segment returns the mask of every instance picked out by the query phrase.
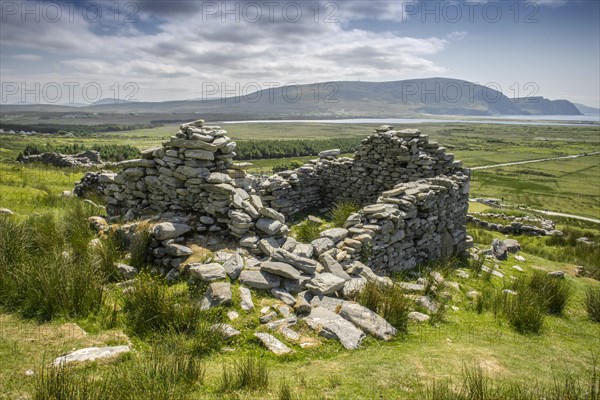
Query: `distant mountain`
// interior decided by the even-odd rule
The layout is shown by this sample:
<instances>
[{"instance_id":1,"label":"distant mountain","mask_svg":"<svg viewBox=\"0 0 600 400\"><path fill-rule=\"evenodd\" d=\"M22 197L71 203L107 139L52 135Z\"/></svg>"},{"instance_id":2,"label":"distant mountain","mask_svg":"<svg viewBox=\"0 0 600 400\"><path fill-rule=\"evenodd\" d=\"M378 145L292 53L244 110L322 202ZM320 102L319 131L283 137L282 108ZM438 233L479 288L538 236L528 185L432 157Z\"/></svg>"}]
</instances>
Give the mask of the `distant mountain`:
<instances>
[{"instance_id":1,"label":"distant mountain","mask_svg":"<svg viewBox=\"0 0 600 400\"><path fill-rule=\"evenodd\" d=\"M475 116L533 114L549 114L580 115L579 109L566 100L551 101L541 98L536 102L523 102L510 99L494 89L466 81L446 78L430 78L387 82L340 81L288 86L261 90L242 97L229 97L222 99L192 100L157 102L116 102L111 99L105 99L84 107L64 107L64 112L77 112L123 114L130 113L159 114L178 113L221 114L231 116L249 116L255 119L265 119L377 117L381 118L416 117L425 114ZM20 111L41 111L42 106L5 106L0 107L3 112Z\"/></svg>"},{"instance_id":2,"label":"distant mountain","mask_svg":"<svg viewBox=\"0 0 600 400\"><path fill-rule=\"evenodd\" d=\"M103 105L116 104L125 104L134 103L131 101L121 99L107 98L103 98L91 104L91 106ZM90 106L90 104L87 105Z\"/></svg>"},{"instance_id":3,"label":"distant mountain","mask_svg":"<svg viewBox=\"0 0 600 400\"><path fill-rule=\"evenodd\" d=\"M591 107L578 103L574 103L574 104L580 112L584 115L600 115L600 109L598 108Z\"/></svg>"},{"instance_id":4,"label":"distant mountain","mask_svg":"<svg viewBox=\"0 0 600 400\"><path fill-rule=\"evenodd\" d=\"M583 115L574 104L567 100L550 100L540 96L538 97L530 97L516 98L512 99L513 103L523 112L520 114L543 115Z\"/></svg>"}]
</instances>

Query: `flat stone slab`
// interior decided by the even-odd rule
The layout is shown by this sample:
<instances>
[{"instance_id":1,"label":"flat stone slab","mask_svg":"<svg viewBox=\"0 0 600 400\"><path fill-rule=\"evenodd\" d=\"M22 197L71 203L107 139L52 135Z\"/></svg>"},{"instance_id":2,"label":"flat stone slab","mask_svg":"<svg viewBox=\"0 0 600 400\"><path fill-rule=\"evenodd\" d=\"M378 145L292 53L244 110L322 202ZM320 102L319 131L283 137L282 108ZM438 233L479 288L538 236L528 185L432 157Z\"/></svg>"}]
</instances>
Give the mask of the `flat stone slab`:
<instances>
[{"instance_id":1,"label":"flat stone slab","mask_svg":"<svg viewBox=\"0 0 600 400\"><path fill-rule=\"evenodd\" d=\"M206 294L210 301L213 306L226 305L231 305L232 301L232 297L231 286L229 282L214 282L210 284Z\"/></svg>"},{"instance_id":2,"label":"flat stone slab","mask_svg":"<svg viewBox=\"0 0 600 400\"><path fill-rule=\"evenodd\" d=\"M225 279L226 275L226 271L220 264L216 263L203 264L197 263L190 264L189 272L192 277L205 281L212 281L221 279Z\"/></svg>"},{"instance_id":3,"label":"flat stone slab","mask_svg":"<svg viewBox=\"0 0 600 400\"><path fill-rule=\"evenodd\" d=\"M228 324L222 323L218 324L211 325L211 329L217 331L221 332L222 335L224 339L229 339L233 337L241 334L241 332L232 326Z\"/></svg>"},{"instance_id":4,"label":"flat stone slab","mask_svg":"<svg viewBox=\"0 0 600 400\"><path fill-rule=\"evenodd\" d=\"M253 335L258 338L265 347L272 352L277 355L281 355L288 354L294 351L291 349L282 342L273 336L267 333L257 332Z\"/></svg>"},{"instance_id":5,"label":"flat stone slab","mask_svg":"<svg viewBox=\"0 0 600 400\"><path fill-rule=\"evenodd\" d=\"M415 311L408 313L408 318L411 320L418 322L426 322L430 320L430 316L426 314L425 314Z\"/></svg>"},{"instance_id":6,"label":"flat stone slab","mask_svg":"<svg viewBox=\"0 0 600 400\"><path fill-rule=\"evenodd\" d=\"M286 278L296 280L300 279L301 275L299 271L292 266L286 263L280 262L267 261L260 264L260 269L269 273Z\"/></svg>"},{"instance_id":7,"label":"flat stone slab","mask_svg":"<svg viewBox=\"0 0 600 400\"><path fill-rule=\"evenodd\" d=\"M137 275L138 271L135 267L126 264L120 263L116 263L116 267L120 275L127 279L132 279Z\"/></svg>"},{"instance_id":8,"label":"flat stone slab","mask_svg":"<svg viewBox=\"0 0 600 400\"><path fill-rule=\"evenodd\" d=\"M426 285L407 282L398 282L397 285L402 289L409 292L424 292L425 290L425 286Z\"/></svg>"},{"instance_id":9,"label":"flat stone slab","mask_svg":"<svg viewBox=\"0 0 600 400\"><path fill-rule=\"evenodd\" d=\"M153 231L156 239L160 241L175 238L180 236L190 231L191 227L187 224L167 222L162 222L154 226Z\"/></svg>"},{"instance_id":10,"label":"flat stone slab","mask_svg":"<svg viewBox=\"0 0 600 400\"><path fill-rule=\"evenodd\" d=\"M243 287L239 287L241 302L240 306L243 310L248 311L253 309L254 308L254 304L252 300L252 298L251 291L247 288Z\"/></svg>"},{"instance_id":11,"label":"flat stone slab","mask_svg":"<svg viewBox=\"0 0 600 400\"><path fill-rule=\"evenodd\" d=\"M292 306L296 303L296 299L287 291L283 289L279 288L274 288L269 292L276 298L280 300L289 306Z\"/></svg>"},{"instance_id":12,"label":"flat stone slab","mask_svg":"<svg viewBox=\"0 0 600 400\"><path fill-rule=\"evenodd\" d=\"M318 265L317 261L289 251L282 249L276 249L270 254L272 259L289 264L295 268L303 272L310 274L314 274L316 270Z\"/></svg>"},{"instance_id":13,"label":"flat stone slab","mask_svg":"<svg viewBox=\"0 0 600 400\"><path fill-rule=\"evenodd\" d=\"M268 218L259 218L255 225L257 229L269 235L274 235L281 232L284 228L286 226L279 221L274 219Z\"/></svg>"},{"instance_id":14,"label":"flat stone slab","mask_svg":"<svg viewBox=\"0 0 600 400\"><path fill-rule=\"evenodd\" d=\"M130 352L130 347L125 345L123 346L99 347L92 347L80 349L59 357L54 360L53 365L58 366L74 362L80 362L93 361L112 358L125 353Z\"/></svg>"},{"instance_id":15,"label":"flat stone slab","mask_svg":"<svg viewBox=\"0 0 600 400\"><path fill-rule=\"evenodd\" d=\"M343 268L331 255L327 254L323 254L321 257L321 261L324 267L325 272L330 273L346 281L350 279L350 276L345 272Z\"/></svg>"},{"instance_id":16,"label":"flat stone slab","mask_svg":"<svg viewBox=\"0 0 600 400\"><path fill-rule=\"evenodd\" d=\"M352 323L366 333L378 339L385 340L390 340L397 334L397 330L383 318L369 309L357 303L349 302L343 302L340 308L339 315Z\"/></svg>"},{"instance_id":17,"label":"flat stone slab","mask_svg":"<svg viewBox=\"0 0 600 400\"><path fill-rule=\"evenodd\" d=\"M344 287L345 280L330 273L323 273L318 275L312 279L306 284L306 288L310 291L316 294L320 294L325 295L334 293Z\"/></svg>"},{"instance_id":18,"label":"flat stone slab","mask_svg":"<svg viewBox=\"0 0 600 400\"><path fill-rule=\"evenodd\" d=\"M321 238L313 240L311 244L317 256L335 247L335 243L330 238L326 237L321 237Z\"/></svg>"},{"instance_id":19,"label":"flat stone slab","mask_svg":"<svg viewBox=\"0 0 600 400\"><path fill-rule=\"evenodd\" d=\"M325 337L337 339L347 349L357 349L365 335L361 330L357 328L351 323L336 313L319 306L312 309L310 314L303 319L310 328L318 332Z\"/></svg>"},{"instance_id":20,"label":"flat stone slab","mask_svg":"<svg viewBox=\"0 0 600 400\"><path fill-rule=\"evenodd\" d=\"M280 285L280 278L267 272L262 271L250 270L243 270L240 275L239 279L241 283L249 287L261 290L266 290L281 286Z\"/></svg>"},{"instance_id":21,"label":"flat stone slab","mask_svg":"<svg viewBox=\"0 0 600 400\"><path fill-rule=\"evenodd\" d=\"M333 228L322 231L319 236L322 238L327 238L331 239L334 243L336 243L347 237L348 233L348 230L343 228Z\"/></svg>"},{"instance_id":22,"label":"flat stone slab","mask_svg":"<svg viewBox=\"0 0 600 400\"><path fill-rule=\"evenodd\" d=\"M232 279L238 279L239 275L243 269L244 265L244 261L241 255L237 253L233 253L229 258L223 265L223 269L224 268L228 276Z\"/></svg>"},{"instance_id":23,"label":"flat stone slab","mask_svg":"<svg viewBox=\"0 0 600 400\"><path fill-rule=\"evenodd\" d=\"M172 244L168 244L165 248L165 252L169 255L177 257L184 256L189 256L193 254L193 252L191 248L182 245L171 243Z\"/></svg>"}]
</instances>

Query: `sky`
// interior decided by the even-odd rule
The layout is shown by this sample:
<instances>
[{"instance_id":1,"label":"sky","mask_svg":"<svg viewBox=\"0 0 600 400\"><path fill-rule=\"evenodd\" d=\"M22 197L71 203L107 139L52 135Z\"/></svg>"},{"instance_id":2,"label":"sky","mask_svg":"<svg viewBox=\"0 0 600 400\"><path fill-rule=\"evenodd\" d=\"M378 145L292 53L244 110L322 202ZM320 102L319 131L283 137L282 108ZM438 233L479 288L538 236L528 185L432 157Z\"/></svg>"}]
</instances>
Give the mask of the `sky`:
<instances>
[{"instance_id":1,"label":"sky","mask_svg":"<svg viewBox=\"0 0 600 400\"><path fill-rule=\"evenodd\" d=\"M565 99L600 108L600 0L476 1L382 1L378 0L234 1L153 0L115 1L20 1L0 0L0 59L1 103L90 103L105 98L135 101L160 101L243 95L255 90L285 85L344 80L387 81L429 77L458 78L492 87L510 97L541 96L551 99Z\"/></svg>"}]
</instances>

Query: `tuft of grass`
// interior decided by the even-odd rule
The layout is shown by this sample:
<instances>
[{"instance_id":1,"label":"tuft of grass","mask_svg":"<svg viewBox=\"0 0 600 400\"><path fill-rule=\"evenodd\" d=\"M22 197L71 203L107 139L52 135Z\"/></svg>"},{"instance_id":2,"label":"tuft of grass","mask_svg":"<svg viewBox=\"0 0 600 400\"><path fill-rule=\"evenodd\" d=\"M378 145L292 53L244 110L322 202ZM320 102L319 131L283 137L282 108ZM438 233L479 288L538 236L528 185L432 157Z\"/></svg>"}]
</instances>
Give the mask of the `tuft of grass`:
<instances>
[{"instance_id":1,"label":"tuft of grass","mask_svg":"<svg viewBox=\"0 0 600 400\"><path fill-rule=\"evenodd\" d=\"M296 238L300 241L304 243L309 243L314 240L319 238L321 230L321 225L315 222L309 220L305 220L295 226L295 230Z\"/></svg>"},{"instance_id":2,"label":"tuft of grass","mask_svg":"<svg viewBox=\"0 0 600 400\"><path fill-rule=\"evenodd\" d=\"M544 323L544 311L535 292L525 287L520 288L516 295L505 295L504 300L503 312L509 323L517 332L525 334L530 333L536 334L540 332Z\"/></svg>"},{"instance_id":3,"label":"tuft of grass","mask_svg":"<svg viewBox=\"0 0 600 400\"><path fill-rule=\"evenodd\" d=\"M278 399L281 400L292 400L292 391L288 381L285 379L283 380L282 380L279 386L278 395Z\"/></svg>"},{"instance_id":4,"label":"tuft of grass","mask_svg":"<svg viewBox=\"0 0 600 400\"><path fill-rule=\"evenodd\" d=\"M588 288L586 292L585 298L584 300L585 306L588 316L590 320L595 322L600 323L600 289Z\"/></svg>"},{"instance_id":5,"label":"tuft of grass","mask_svg":"<svg viewBox=\"0 0 600 400\"><path fill-rule=\"evenodd\" d=\"M108 281L116 281L119 277L118 271L115 265L119 260L121 254L117 238L113 235L109 235L108 237L100 239L98 245L91 249L92 255L96 264Z\"/></svg>"},{"instance_id":6,"label":"tuft of grass","mask_svg":"<svg viewBox=\"0 0 600 400\"><path fill-rule=\"evenodd\" d=\"M453 385L450 380L436 381L431 387L427 388L424 398L428 400L527 400L531 399L558 400L597 400L600 384L595 362L587 382L576 379L570 374L566 374L563 379L556 378L553 385L543 385L536 381L520 382L516 381L502 382L493 381L483 371L479 364L469 368L463 367L462 381L460 385Z\"/></svg>"},{"instance_id":7,"label":"tuft of grass","mask_svg":"<svg viewBox=\"0 0 600 400\"><path fill-rule=\"evenodd\" d=\"M4 218L0 220L0 254L0 303L11 310L16 310L26 317L44 321L58 316L65 317L84 317L100 309L103 299L103 287L106 278L94 259L88 244L92 234L87 224L87 212L85 205L75 202L60 222L51 214L33 216L21 222L17 222Z\"/></svg>"},{"instance_id":8,"label":"tuft of grass","mask_svg":"<svg viewBox=\"0 0 600 400\"><path fill-rule=\"evenodd\" d=\"M201 310L192 304L187 294L181 290L171 289L167 286L163 279L143 272L137 276L132 286L124 295L123 309L126 314L126 323L130 330L135 334L142 337L158 332L167 332L184 333L193 331L202 315Z\"/></svg>"},{"instance_id":9,"label":"tuft of grass","mask_svg":"<svg viewBox=\"0 0 600 400\"><path fill-rule=\"evenodd\" d=\"M401 289L396 286L386 287L382 287L373 282L367 283L358 296L357 302L375 312L385 319L400 332L408 332L408 314L410 311L410 300L403 294Z\"/></svg>"},{"instance_id":10,"label":"tuft of grass","mask_svg":"<svg viewBox=\"0 0 600 400\"><path fill-rule=\"evenodd\" d=\"M343 227L350 215L359 211L360 210L360 206L354 202L350 201L343 201L335 204L331 210L333 224L337 227Z\"/></svg>"},{"instance_id":11,"label":"tuft of grass","mask_svg":"<svg viewBox=\"0 0 600 400\"><path fill-rule=\"evenodd\" d=\"M267 388L269 383L270 373L265 360L255 356L247 355L236 361L231 368L224 364L220 381L220 392L227 392L240 389L257 390Z\"/></svg>"},{"instance_id":12,"label":"tuft of grass","mask_svg":"<svg viewBox=\"0 0 600 400\"><path fill-rule=\"evenodd\" d=\"M555 278L542 271L535 271L528 281L529 286L539 299L540 304L547 313L560 316L573 292L572 286L567 280Z\"/></svg>"},{"instance_id":13,"label":"tuft of grass","mask_svg":"<svg viewBox=\"0 0 600 400\"><path fill-rule=\"evenodd\" d=\"M131 265L135 267L139 270L144 269L148 265L149 259L149 255L148 250L151 239L151 235L148 223L140 223L137 227L136 231L131 242Z\"/></svg>"},{"instance_id":14,"label":"tuft of grass","mask_svg":"<svg viewBox=\"0 0 600 400\"><path fill-rule=\"evenodd\" d=\"M200 360L181 351L159 346L154 348L148 353L133 356L113 366L107 367L96 371L68 364L41 368L41 373L37 375L32 398L36 400L58 399L81 400L132 400L153 399L168 400L172 399L181 400L188 399L190 393L196 385L203 385L206 369Z\"/></svg>"}]
</instances>

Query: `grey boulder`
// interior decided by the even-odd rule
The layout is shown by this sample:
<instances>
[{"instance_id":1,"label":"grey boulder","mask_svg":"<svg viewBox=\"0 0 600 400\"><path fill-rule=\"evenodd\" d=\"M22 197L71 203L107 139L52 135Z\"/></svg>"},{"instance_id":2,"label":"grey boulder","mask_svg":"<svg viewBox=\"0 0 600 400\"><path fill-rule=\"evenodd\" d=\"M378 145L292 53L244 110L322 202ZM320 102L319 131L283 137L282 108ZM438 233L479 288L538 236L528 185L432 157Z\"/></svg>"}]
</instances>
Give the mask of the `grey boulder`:
<instances>
[{"instance_id":1,"label":"grey boulder","mask_svg":"<svg viewBox=\"0 0 600 400\"><path fill-rule=\"evenodd\" d=\"M306 288L313 293L322 295L331 294L336 292L344 287L345 280L334 275L330 273L323 273L318 275L312 279L306 284Z\"/></svg>"},{"instance_id":2,"label":"grey boulder","mask_svg":"<svg viewBox=\"0 0 600 400\"><path fill-rule=\"evenodd\" d=\"M320 306L312 309L309 315L304 318L304 320L310 328L316 331L323 336L339 340L342 345L347 349L357 349L365 334L351 323L334 312Z\"/></svg>"},{"instance_id":3,"label":"grey boulder","mask_svg":"<svg viewBox=\"0 0 600 400\"><path fill-rule=\"evenodd\" d=\"M240 282L245 285L249 287L261 290L268 290L280 286L280 278L267 272L262 271L250 270L243 270L239 277Z\"/></svg>"}]
</instances>

